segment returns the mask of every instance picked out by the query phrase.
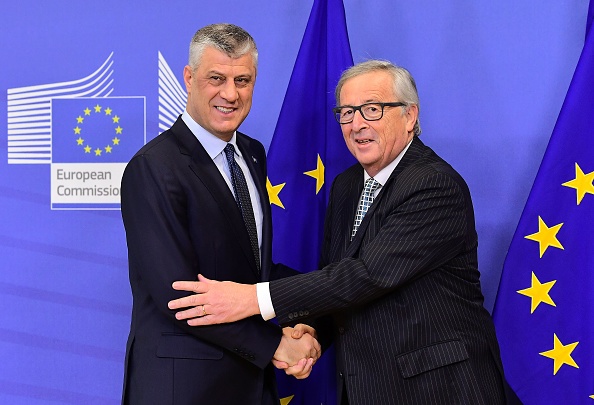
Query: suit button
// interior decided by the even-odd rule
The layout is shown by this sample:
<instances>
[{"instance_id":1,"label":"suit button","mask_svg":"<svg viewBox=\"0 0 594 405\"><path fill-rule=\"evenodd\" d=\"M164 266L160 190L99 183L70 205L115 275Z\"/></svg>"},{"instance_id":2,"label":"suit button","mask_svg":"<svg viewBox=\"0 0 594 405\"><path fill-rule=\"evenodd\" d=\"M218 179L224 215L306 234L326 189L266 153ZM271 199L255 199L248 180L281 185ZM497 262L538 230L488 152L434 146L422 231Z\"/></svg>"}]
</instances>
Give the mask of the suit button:
<instances>
[{"instance_id":1,"label":"suit button","mask_svg":"<svg viewBox=\"0 0 594 405\"><path fill-rule=\"evenodd\" d=\"M304 312L306 316L309 315L309 311L305 310L307 311Z\"/></svg>"},{"instance_id":2,"label":"suit button","mask_svg":"<svg viewBox=\"0 0 594 405\"><path fill-rule=\"evenodd\" d=\"M289 319L293 319L293 317L294 317L292 313L289 313L288 316Z\"/></svg>"},{"instance_id":3,"label":"suit button","mask_svg":"<svg viewBox=\"0 0 594 405\"><path fill-rule=\"evenodd\" d=\"M299 311L299 316L304 316L304 311Z\"/></svg>"},{"instance_id":4,"label":"suit button","mask_svg":"<svg viewBox=\"0 0 594 405\"><path fill-rule=\"evenodd\" d=\"M342 371L341 373L340 371L339 376L341 379L344 378Z\"/></svg>"}]
</instances>

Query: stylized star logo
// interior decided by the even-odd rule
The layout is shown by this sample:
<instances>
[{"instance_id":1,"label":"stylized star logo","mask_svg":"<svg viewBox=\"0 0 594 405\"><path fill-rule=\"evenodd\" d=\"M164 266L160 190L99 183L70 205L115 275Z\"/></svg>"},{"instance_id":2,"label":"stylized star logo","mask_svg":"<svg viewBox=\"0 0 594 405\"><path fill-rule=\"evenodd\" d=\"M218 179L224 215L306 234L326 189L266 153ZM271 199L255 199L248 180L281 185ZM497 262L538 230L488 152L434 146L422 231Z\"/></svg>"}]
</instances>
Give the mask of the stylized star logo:
<instances>
[{"instance_id":1,"label":"stylized star logo","mask_svg":"<svg viewBox=\"0 0 594 405\"><path fill-rule=\"evenodd\" d=\"M89 154L93 152L96 157L102 156L102 152L109 153L111 154L114 150L115 146L119 145L120 140L117 136L112 139L112 143L102 148L89 145L84 145L84 139L80 136L76 141L78 146L83 147L84 153ZM114 129L117 134L122 134L123 128L118 124L121 118L117 115L112 116L113 111L110 107L106 107L103 111L105 112L105 116L109 116L115 125L118 125ZM81 135L83 131L82 125L84 118L79 115L76 119L78 125L74 129L74 133L77 135ZM93 109L97 113L101 112L102 108L98 103ZM84 115L91 115L91 109L87 106L84 111ZM85 132L86 134L85 138L89 138L89 134Z\"/></svg>"},{"instance_id":2,"label":"stylized star logo","mask_svg":"<svg viewBox=\"0 0 594 405\"><path fill-rule=\"evenodd\" d=\"M284 209L285 208L280 199L279 194L282 189L286 184L287 183L283 183L273 186L268 177L267 178L266 183L266 187L269 197L270 202L271 206L273 204L278 206Z\"/></svg>"},{"instance_id":3,"label":"stylized star logo","mask_svg":"<svg viewBox=\"0 0 594 405\"><path fill-rule=\"evenodd\" d=\"M535 241L539 243L540 259L549 246L555 247L564 250L564 248L559 241L556 236L563 224L563 223L558 224L549 228L545 223L540 216L538 217L539 223L539 232L525 236L525 238L531 240Z\"/></svg>"},{"instance_id":4,"label":"stylized star logo","mask_svg":"<svg viewBox=\"0 0 594 405\"><path fill-rule=\"evenodd\" d=\"M572 188L576 189L577 205L580 204L586 193L594 194L594 171L589 173L585 174L580 167L576 161L575 166L575 170L576 176L574 179L564 183L561 185Z\"/></svg>"},{"instance_id":5,"label":"stylized star logo","mask_svg":"<svg viewBox=\"0 0 594 405\"><path fill-rule=\"evenodd\" d=\"M550 358L554 360L554 376L556 374L563 364L567 364L576 368L580 368L571 356L571 354L578 344L580 342L576 342L565 345L561 343L556 334L554 334L554 348L550 350L544 352L538 353L543 356Z\"/></svg>"},{"instance_id":6,"label":"stylized star logo","mask_svg":"<svg viewBox=\"0 0 594 405\"><path fill-rule=\"evenodd\" d=\"M533 271L532 276L531 287L517 291L517 293L527 296L531 298L531 313L533 313L540 303L543 302L552 306L556 307L556 305L548 293L556 282L556 280L544 283L540 283Z\"/></svg>"},{"instance_id":7,"label":"stylized star logo","mask_svg":"<svg viewBox=\"0 0 594 405\"><path fill-rule=\"evenodd\" d=\"M325 168L319 154L317 156L317 165L316 169L302 173L316 179L316 193L317 195L324 184L324 178Z\"/></svg>"}]
</instances>

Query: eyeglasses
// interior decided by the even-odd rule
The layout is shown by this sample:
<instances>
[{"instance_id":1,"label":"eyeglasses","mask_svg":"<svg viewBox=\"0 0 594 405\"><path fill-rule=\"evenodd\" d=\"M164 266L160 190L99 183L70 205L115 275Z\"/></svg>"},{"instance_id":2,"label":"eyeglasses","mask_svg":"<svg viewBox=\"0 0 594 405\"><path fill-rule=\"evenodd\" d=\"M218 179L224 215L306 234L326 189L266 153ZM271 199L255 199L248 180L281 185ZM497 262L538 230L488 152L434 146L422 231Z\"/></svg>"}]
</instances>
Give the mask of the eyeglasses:
<instances>
[{"instance_id":1,"label":"eyeglasses","mask_svg":"<svg viewBox=\"0 0 594 405\"><path fill-rule=\"evenodd\" d=\"M375 121L379 120L383 117L384 107L395 107L406 106L406 103L398 102L388 102L384 103L380 102L375 102L371 103L367 103L357 106L350 106L348 105L335 107L333 110L336 119L339 124L347 124L353 121L356 111L359 111L364 120L371 121Z\"/></svg>"}]
</instances>

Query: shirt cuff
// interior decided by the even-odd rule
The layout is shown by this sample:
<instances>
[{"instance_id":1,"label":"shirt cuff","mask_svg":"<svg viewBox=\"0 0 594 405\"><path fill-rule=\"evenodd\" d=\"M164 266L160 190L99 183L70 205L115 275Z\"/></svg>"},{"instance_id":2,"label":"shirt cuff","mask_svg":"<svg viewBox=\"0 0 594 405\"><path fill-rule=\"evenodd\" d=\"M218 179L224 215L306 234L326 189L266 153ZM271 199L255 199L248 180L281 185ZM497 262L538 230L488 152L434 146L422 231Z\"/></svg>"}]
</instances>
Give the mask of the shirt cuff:
<instances>
[{"instance_id":1,"label":"shirt cuff","mask_svg":"<svg viewBox=\"0 0 594 405\"><path fill-rule=\"evenodd\" d=\"M269 282L256 283L257 292L257 296L260 313L264 320L268 321L269 320L276 317L270 294L269 286Z\"/></svg>"}]
</instances>

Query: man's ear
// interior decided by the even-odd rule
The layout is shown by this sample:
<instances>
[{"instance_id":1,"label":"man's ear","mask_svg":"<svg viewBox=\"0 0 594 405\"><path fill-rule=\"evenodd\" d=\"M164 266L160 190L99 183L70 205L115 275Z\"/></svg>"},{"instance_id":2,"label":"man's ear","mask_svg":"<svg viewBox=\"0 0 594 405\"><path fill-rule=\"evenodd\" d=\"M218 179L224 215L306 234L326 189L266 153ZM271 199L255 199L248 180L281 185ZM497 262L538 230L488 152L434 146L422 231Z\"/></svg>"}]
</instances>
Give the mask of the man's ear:
<instances>
[{"instance_id":1,"label":"man's ear","mask_svg":"<svg viewBox=\"0 0 594 405\"><path fill-rule=\"evenodd\" d=\"M183 73L184 83L186 87L186 91L189 92L191 88L191 84L193 76L193 72L192 68L188 65L185 65Z\"/></svg>"},{"instance_id":2,"label":"man's ear","mask_svg":"<svg viewBox=\"0 0 594 405\"><path fill-rule=\"evenodd\" d=\"M408 132L410 132L414 130L415 123L417 122L419 110L417 105L416 104L412 104L407 107L406 110L407 121L406 128Z\"/></svg>"}]
</instances>

